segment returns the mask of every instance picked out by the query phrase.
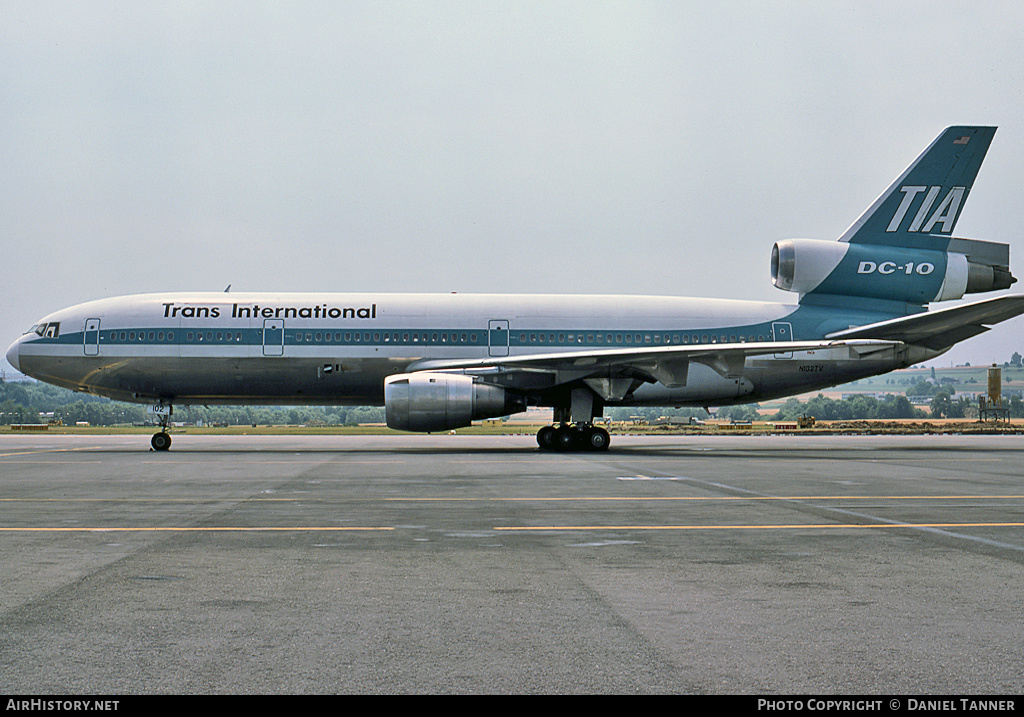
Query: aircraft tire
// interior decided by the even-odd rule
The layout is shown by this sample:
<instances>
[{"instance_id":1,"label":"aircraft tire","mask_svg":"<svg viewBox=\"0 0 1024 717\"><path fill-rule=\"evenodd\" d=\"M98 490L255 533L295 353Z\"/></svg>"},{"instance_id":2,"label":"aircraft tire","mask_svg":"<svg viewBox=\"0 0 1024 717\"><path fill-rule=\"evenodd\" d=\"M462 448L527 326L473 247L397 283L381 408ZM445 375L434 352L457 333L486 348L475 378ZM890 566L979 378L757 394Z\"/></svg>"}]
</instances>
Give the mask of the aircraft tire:
<instances>
[{"instance_id":1,"label":"aircraft tire","mask_svg":"<svg viewBox=\"0 0 1024 717\"><path fill-rule=\"evenodd\" d=\"M569 426L561 426L555 430L555 445L558 451L569 451L573 450L578 446L577 433L575 429Z\"/></svg>"},{"instance_id":2,"label":"aircraft tire","mask_svg":"<svg viewBox=\"0 0 1024 717\"><path fill-rule=\"evenodd\" d=\"M553 450L555 447L555 437L556 429L552 426L544 426L538 431L537 436L538 444L541 450Z\"/></svg>"},{"instance_id":3,"label":"aircraft tire","mask_svg":"<svg viewBox=\"0 0 1024 717\"><path fill-rule=\"evenodd\" d=\"M563 425L558 427L552 426L546 426L540 429L537 434L538 444L541 450L555 450L561 452L582 451L602 451L607 450L610 444L610 435L605 429L592 426L577 426Z\"/></svg>"},{"instance_id":4,"label":"aircraft tire","mask_svg":"<svg viewBox=\"0 0 1024 717\"><path fill-rule=\"evenodd\" d=\"M171 438L169 434L165 432L155 433L151 440L151 445L154 451L165 451L169 450L171 443Z\"/></svg>"},{"instance_id":5,"label":"aircraft tire","mask_svg":"<svg viewBox=\"0 0 1024 717\"><path fill-rule=\"evenodd\" d=\"M607 431L602 428L594 427L590 427L585 434L587 448L592 451L602 451L607 450L610 444L610 436Z\"/></svg>"}]
</instances>

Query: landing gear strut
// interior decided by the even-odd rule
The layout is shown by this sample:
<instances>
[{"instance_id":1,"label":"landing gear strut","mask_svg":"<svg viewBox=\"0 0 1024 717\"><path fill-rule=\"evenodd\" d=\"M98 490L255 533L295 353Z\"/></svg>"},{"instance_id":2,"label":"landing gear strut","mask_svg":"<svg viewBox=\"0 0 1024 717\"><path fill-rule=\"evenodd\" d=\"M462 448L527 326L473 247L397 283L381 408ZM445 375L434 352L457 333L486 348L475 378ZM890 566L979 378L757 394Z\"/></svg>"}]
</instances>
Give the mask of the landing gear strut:
<instances>
[{"instance_id":1,"label":"landing gear strut","mask_svg":"<svg viewBox=\"0 0 1024 717\"><path fill-rule=\"evenodd\" d=\"M152 408L153 412L159 416L159 422L161 430L152 437L151 442L152 449L155 451L165 451L169 450L171 443L171 437L168 431L169 423L173 410L171 405L167 404L158 404Z\"/></svg>"},{"instance_id":2,"label":"landing gear strut","mask_svg":"<svg viewBox=\"0 0 1024 717\"><path fill-rule=\"evenodd\" d=\"M588 423L582 423L572 424L564 423L557 426L546 426L540 429L537 434L538 444L541 450L572 451L582 450L587 451L600 451L607 450L610 444L610 436L606 430Z\"/></svg>"}]
</instances>

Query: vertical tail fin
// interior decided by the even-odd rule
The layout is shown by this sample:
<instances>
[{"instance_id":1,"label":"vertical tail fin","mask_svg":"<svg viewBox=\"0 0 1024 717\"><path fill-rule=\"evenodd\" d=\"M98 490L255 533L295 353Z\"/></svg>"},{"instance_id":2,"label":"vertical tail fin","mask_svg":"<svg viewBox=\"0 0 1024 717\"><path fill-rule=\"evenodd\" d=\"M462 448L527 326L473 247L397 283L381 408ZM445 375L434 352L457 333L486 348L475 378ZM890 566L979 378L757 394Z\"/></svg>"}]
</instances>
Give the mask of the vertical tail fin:
<instances>
[{"instance_id":1,"label":"vertical tail fin","mask_svg":"<svg viewBox=\"0 0 1024 717\"><path fill-rule=\"evenodd\" d=\"M996 127L955 126L946 129L840 238L843 242L945 250L948 246L956 223L995 133Z\"/></svg>"},{"instance_id":2,"label":"vertical tail fin","mask_svg":"<svg viewBox=\"0 0 1024 717\"><path fill-rule=\"evenodd\" d=\"M994 135L996 128L959 126L947 128L837 242L795 239L778 242L772 251L772 281L781 289L802 293L801 303L827 303L849 306L852 299L889 303L889 309L897 313L933 302L960 298L967 294L1006 289L1016 281L1009 269L1009 245L1000 243L954 238L952 233Z\"/></svg>"}]
</instances>

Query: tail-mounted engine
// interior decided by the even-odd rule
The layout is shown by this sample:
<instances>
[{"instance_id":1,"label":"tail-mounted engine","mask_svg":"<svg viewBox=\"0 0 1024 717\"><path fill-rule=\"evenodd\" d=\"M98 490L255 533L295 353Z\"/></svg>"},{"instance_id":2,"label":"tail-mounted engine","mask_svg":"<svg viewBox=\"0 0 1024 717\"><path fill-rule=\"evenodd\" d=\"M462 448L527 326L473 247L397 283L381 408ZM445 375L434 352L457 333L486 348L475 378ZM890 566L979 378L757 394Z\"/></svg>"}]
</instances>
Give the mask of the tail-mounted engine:
<instances>
[{"instance_id":1,"label":"tail-mounted engine","mask_svg":"<svg viewBox=\"0 0 1024 717\"><path fill-rule=\"evenodd\" d=\"M424 372L388 376L384 382L385 405L387 425L393 429L423 432L449 430L470 425L473 420L498 417L527 410L525 399L500 387L484 383L470 375Z\"/></svg>"},{"instance_id":2,"label":"tail-mounted engine","mask_svg":"<svg viewBox=\"0 0 1024 717\"><path fill-rule=\"evenodd\" d=\"M903 247L878 244L837 242L802 239L793 239L777 242L772 250L771 267L772 281L778 288L803 294L825 294L894 300L919 304L960 298L967 294L1006 289L1016 281L1009 269L1009 245L971 240L951 239L946 250Z\"/></svg>"}]
</instances>

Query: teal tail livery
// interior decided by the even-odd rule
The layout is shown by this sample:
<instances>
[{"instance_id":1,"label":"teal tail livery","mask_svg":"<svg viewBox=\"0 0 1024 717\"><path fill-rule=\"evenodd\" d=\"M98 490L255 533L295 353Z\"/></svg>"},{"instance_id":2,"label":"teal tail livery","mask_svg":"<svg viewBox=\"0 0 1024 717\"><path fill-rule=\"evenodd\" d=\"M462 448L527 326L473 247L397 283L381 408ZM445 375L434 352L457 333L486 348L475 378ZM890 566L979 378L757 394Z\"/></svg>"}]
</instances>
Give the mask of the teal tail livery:
<instances>
[{"instance_id":1,"label":"teal tail livery","mask_svg":"<svg viewBox=\"0 0 1024 717\"><path fill-rule=\"evenodd\" d=\"M797 239L777 243L773 251L773 280L777 287L801 293L808 302L840 301L847 306L861 298L907 304L906 311L920 310L926 303L961 298L965 295L1008 288L1015 280L1009 270L1009 245L954 238L953 231L996 130L992 127L952 127L943 132L836 243Z\"/></svg>"},{"instance_id":2,"label":"teal tail livery","mask_svg":"<svg viewBox=\"0 0 1024 717\"><path fill-rule=\"evenodd\" d=\"M949 127L838 240L792 239L777 242L771 252L771 279L777 287L800 295L796 303L627 295L514 295L204 292L133 295L90 301L46 315L10 346L6 358L17 370L44 382L118 400L149 403L161 427L151 440L152 449L166 451L172 442L168 429L175 404L384 405L389 427L407 431L446 431L540 406L552 409L553 423L537 431L540 450L605 450L611 438L598 420L608 406L708 407L751 403L813 391L917 364L1024 312L1024 295L1005 294L937 309L929 304L1008 288L1013 284L1007 244L954 237L955 226L996 131L992 127Z\"/></svg>"},{"instance_id":3,"label":"teal tail livery","mask_svg":"<svg viewBox=\"0 0 1024 717\"><path fill-rule=\"evenodd\" d=\"M839 240L844 242L935 249L945 249L995 134L995 127L950 127L941 134Z\"/></svg>"}]
</instances>

